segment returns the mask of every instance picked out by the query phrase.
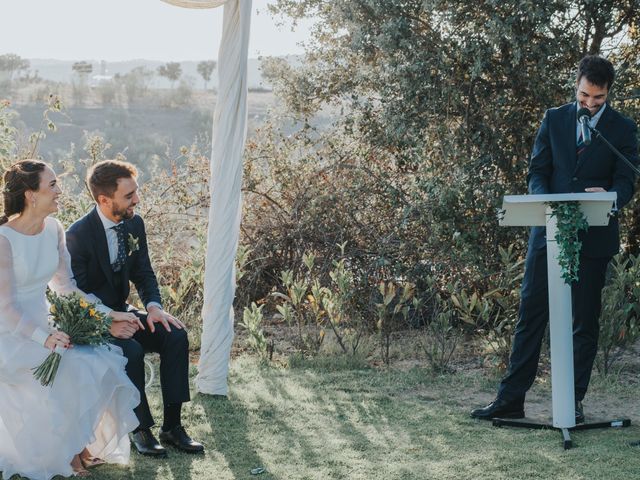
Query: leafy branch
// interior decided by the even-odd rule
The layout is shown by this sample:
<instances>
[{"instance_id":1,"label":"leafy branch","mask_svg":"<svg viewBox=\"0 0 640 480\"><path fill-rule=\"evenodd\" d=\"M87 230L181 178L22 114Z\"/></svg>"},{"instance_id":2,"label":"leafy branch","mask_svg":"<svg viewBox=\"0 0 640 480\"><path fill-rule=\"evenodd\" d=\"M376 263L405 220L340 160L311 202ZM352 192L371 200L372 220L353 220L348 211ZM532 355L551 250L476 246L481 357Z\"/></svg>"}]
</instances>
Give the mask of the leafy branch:
<instances>
[{"instance_id":1,"label":"leafy branch","mask_svg":"<svg viewBox=\"0 0 640 480\"><path fill-rule=\"evenodd\" d=\"M558 262L561 268L561 275L567 284L578 281L579 259L582 243L579 239L579 232L588 230L588 223L580 207L579 202L549 202L552 212L552 216L557 217L557 230L555 238L559 248Z\"/></svg>"}]
</instances>

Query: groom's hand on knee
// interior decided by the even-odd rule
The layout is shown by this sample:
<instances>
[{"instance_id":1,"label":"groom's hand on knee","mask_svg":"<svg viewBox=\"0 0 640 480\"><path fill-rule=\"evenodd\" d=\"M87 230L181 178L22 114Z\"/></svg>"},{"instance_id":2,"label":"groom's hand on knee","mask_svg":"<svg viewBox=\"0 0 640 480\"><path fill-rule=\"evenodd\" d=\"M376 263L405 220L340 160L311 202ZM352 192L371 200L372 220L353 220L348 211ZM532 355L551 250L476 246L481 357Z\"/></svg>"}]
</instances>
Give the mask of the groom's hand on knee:
<instances>
[{"instance_id":1,"label":"groom's hand on knee","mask_svg":"<svg viewBox=\"0 0 640 480\"><path fill-rule=\"evenodd\" d=\"M178 329L186 329L185 325L179 320L168 313L161 309L156 306L152 306L148 308L147 322L151 332L155 332L155 323L159 323L163 325L166 330L170 332L171 330L171 325Z\"/></svg>"}]
</instances>

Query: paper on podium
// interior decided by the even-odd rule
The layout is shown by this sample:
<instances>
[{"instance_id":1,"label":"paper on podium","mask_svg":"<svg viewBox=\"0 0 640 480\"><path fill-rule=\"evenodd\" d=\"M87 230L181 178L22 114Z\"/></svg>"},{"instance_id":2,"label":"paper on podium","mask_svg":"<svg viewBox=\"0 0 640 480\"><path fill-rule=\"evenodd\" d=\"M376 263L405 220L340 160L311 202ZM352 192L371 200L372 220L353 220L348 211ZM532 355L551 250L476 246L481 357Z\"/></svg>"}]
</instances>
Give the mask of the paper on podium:
<instances>
[{"instance_id":1,"label":"paper on podium","mask_svg":"<svg viewBox=\"0 0 640 480\"><path fill-rule=\"evenodd\" d=\"M579 201L583 212L590 226L604 226L608 225L611 212L614 207L617 196L617 192L595 192L589 193L540 194L532 195L508 195L503 197L502 208L499 213L499 226L546 226L546 207L549 202L556 202Z\"/></svg>"}]
</instances>

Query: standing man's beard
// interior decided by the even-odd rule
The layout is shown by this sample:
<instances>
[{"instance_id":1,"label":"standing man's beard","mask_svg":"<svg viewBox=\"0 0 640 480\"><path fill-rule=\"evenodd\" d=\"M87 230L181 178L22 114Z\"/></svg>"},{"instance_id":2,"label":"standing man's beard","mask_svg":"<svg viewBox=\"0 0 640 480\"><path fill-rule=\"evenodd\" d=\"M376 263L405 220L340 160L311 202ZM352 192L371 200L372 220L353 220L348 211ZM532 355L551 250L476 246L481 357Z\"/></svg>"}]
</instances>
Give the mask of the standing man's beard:
<instances>
[{"instance_id":1,"label":"standing man's beard","mask_svg":"<svg viewBox=\"0 0 640 480\"><path fill-rule=\"evenodd\" d=\"M121 220L127 220L133 217L134 213L128 211L128 207L126 208L120 209L114 206L112 208L112 216Z\"/></svg>"}]
</instances>

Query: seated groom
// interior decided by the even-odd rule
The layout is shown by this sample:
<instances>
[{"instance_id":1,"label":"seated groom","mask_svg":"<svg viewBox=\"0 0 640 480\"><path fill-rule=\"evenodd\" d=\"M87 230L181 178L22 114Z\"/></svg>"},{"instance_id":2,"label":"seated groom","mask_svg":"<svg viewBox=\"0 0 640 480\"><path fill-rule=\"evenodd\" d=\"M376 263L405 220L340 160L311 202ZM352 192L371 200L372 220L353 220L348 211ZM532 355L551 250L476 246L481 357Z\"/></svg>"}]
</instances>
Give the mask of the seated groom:
<instances>
[{"instance_id":1,"label":"seated groom","mask_svg":"<svg viewBox=\"0 0 640 480\"><path fill-rule=\"evenodd\" d=\"M140 425L131 435L131 441L140 454L166 458L166 450L158 442L150 430L154 423L145 392L144 356L146 352L157 352L161 356L160 377L164 408L164 421L159 435L162 442L189 453L203 452L203 446L189 437L180 421L182 403L190 400L188 373L188 338L183 324L162 309L158 283L149 259L144 222L134 211L140 200L138 196L137 171L131 163L108 160L97 163L88 173L87 182L96 204L92 211L74 223L67 232L67 245L71 258L71 267L79 289L97 295L106 306L116 311L132 312L131 321L112 322L111 331L114 344L121 347L128 360L125 371L140 392L141 402L135 410ZM134 284L147 312L139 311L126 303L130 289L130 281Z\"/></svg>"}]
</instances>

